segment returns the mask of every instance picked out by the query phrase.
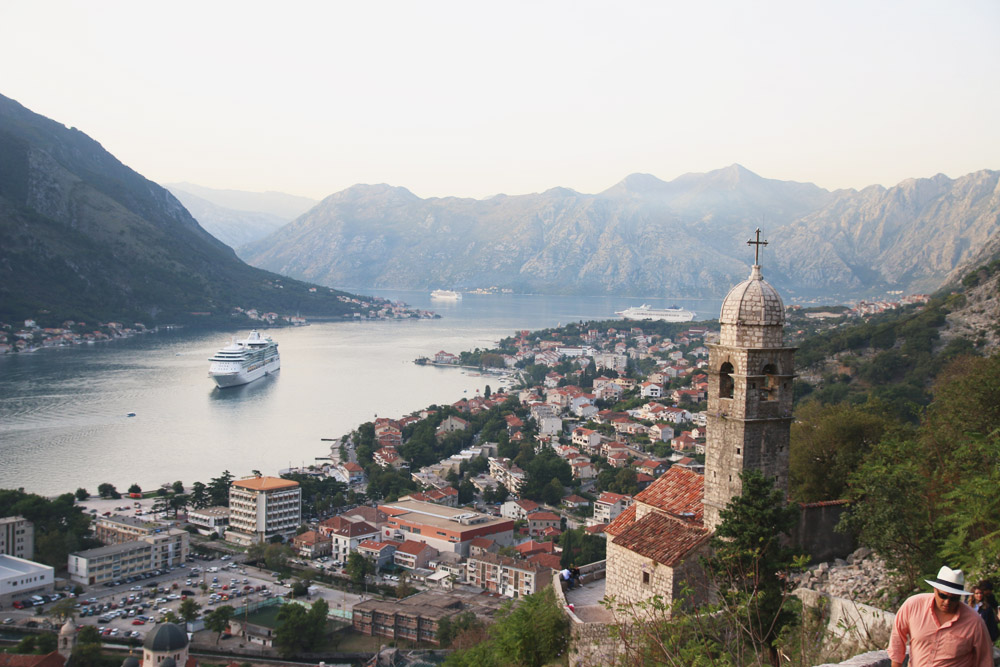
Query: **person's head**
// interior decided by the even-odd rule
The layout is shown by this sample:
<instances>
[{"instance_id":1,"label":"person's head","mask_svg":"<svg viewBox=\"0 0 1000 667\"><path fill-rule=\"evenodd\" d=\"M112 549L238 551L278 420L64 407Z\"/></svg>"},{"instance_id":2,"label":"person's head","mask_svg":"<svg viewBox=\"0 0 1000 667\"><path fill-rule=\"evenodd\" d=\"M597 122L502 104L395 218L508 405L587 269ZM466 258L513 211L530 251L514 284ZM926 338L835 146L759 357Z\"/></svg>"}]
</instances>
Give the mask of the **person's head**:
<instances>
[{"instance_id":1,"label":"person's head","mask_svg":"<svg viewBox=\"0 0 1000 667\"><path fill-rule=\"evenodd\" d=\"M981 602L984 596L982 588L979 586L975 586L972 590L972 598L977 602Z\"/></svg>"},{"instance_id":2,"label":"person's head","mask_svg":"<svg viewBox=\"0 0 1000 667\"><path fill-rule=\"evenodd\" d=\"M965 590L964 573L960 570L953 570L946 566L942 566L934 580L924 580L934 588L934 599L936 608L942 612L950 614L957 612L961 597L971 595L970 591Z\"/></svg>"},{"instance_id":3,"label":"person's head","mask_svg":"<svg viewBox=\"0 0 1000 667\"><path fill-rule=\"evenodd\" d=\"M937 609L945 613L952 614L958 610L958 605L961 600L961 596L956 594L949 593L940 589L934 589L935 601L935 605Z\"/></svg>"}]
</instances>

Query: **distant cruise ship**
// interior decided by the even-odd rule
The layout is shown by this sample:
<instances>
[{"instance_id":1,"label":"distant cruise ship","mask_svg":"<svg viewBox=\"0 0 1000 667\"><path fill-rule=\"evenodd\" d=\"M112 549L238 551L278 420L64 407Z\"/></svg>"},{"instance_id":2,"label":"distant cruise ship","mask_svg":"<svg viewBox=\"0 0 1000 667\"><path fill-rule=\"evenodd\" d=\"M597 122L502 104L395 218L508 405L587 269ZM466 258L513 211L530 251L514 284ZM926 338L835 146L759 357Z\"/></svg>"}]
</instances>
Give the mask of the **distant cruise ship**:
<instances>
[{"instance_id":1,"label":"distant cruise ship","mask_svg":"<svg viewBox=\"0 0 1000 667\"><path fill-rule=\"evenodd\" d=\"M246 339L238 341L234 337L231 344L221 349L210 359L212 363L209 370L209 375L216 383L219 388L224 388L246 384L280 369L280 357L278 351L278 344L269 337L262 337L256 330L252 330Z\"/></svg>"},{"instance_id":2,"label":"distant cruise ship","mask_svg":"<svg viewBox=\"0 0 1000 667\"><path fill-rule=\"evenodd\" d=\"M636 307L632 307L625 310L616 312L616 314L626 319L637 320L655 320L671 322L686 322L691 321L695 318L695 313L675 306L663 309L655 309L646 304Z\"/></svg>"},{"instance_id":3,"label":"distant cruise ship","mask_svg":"<svg viewBox=\"0 0 1000 667\"><path fill-rule=\"evenodd\" d=\"M460 292L449 290L439 290L432 291L431 296L432 299L449 300L461 300L462 296Z\"/></svg>"}]
</instances>

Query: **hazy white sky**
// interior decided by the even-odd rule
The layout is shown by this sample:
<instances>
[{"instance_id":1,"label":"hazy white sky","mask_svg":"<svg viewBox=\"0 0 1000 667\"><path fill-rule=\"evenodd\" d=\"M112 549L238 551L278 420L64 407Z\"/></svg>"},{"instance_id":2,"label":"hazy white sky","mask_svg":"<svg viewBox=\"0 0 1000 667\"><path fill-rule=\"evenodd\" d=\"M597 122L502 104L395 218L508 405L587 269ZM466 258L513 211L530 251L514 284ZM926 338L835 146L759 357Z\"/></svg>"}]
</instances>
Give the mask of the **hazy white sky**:
<instances>
[{"instance_id":1,"label":"hazy white sky","mask_svg":"<svg viewBox=\"0 0 1000 667\"><path fill-rule=\"evenodd\" d=\"M719 2L668 1L340 2L0 0L0 92L39 113L86 132L128 165L157 182L188 181L215 188L280 191L320 198L359 182L403 185L421 197L520 194L560 186L596 193L637 171L665 179L739 163L767 178L813 182L828 189L895 184L904 179L1000 168L1000 3L995 0Z\"/></svg>"}]
</instances>

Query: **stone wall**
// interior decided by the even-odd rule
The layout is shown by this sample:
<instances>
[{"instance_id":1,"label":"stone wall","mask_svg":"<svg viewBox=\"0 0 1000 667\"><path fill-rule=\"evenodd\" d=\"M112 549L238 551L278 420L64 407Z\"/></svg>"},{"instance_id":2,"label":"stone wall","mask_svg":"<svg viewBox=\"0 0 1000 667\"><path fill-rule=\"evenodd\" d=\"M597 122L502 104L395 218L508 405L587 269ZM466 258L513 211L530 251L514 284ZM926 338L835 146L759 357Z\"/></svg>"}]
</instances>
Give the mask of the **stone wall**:
<instances>
[{"instance_id":1,"label":"stone wall","mask_svg":"<svg viewBox=\"0 0 1000 667\"><path fill-rule=\"evenodd\" d=\"M837 532L835 528L847 506L846 501L829 502L800 505L801 509L798 523L792 530L791 541L797 551L811 556L813 563L831 561L837 558L846 558L856 548L853 536Z\"/></svg>"}]
</instances>

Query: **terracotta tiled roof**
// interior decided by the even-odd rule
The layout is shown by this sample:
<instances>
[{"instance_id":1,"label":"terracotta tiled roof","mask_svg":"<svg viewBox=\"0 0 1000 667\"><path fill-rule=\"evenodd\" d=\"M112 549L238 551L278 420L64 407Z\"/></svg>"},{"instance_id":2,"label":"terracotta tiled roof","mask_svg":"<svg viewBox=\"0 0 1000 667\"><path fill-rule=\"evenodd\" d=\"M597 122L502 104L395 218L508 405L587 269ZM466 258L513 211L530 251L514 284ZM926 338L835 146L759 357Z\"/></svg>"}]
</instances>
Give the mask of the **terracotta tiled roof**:
<instances>
[{"instance_id":1,"label":"terracotta tiled roof","mask_svg":"<svg viewBox=\"0 0 1000 667\"><path fill-rule=\"evenodd\" d=\"M636 503L643 503L677 516L690 515L691 520L699 524L702 523L704 484L704 476L687 469L673 467L635 496Z\"/></svg>"},{"instance_id":2,"label":"terracotta tiled roof","mask_svg":"<svg viewBox=\"0 0 1000 667\"><path fill-rule=\"evenodd\" d=\"M528 541L516 546L515 550L522 555L538 552L554 553L554 543L550 542L539 542L532 540Z\"/></svg>"},{"instance_id":3,"label":"terracotta tiled roof","mask_svg":"<svg viewBox=\"0 0 1000 667\"><path fill-rule=\"evenodd\" d=\"M19 654L14 654L0 653L0 667L64 667L66 659L57 652L54 651L45 655Z\"/></svg>"},{"instance_id":4,"label":"terracotta tiled roof","mask_svg":"<svg viewBox=\"0 0 1000 667\"><path fill-rule=\"evenodd\" d=\"M633 504L626 509L606 527L605 532L610 535L616 535L634 522L637 505Z\"/></svg>"},{"instance_id":5,"label":"terracotta tiled roof","mask_svg":"<svg viewBox=\"0 0 1000 667\"><path fill-rule=\"evenodd\" d=\"M543 553L534 555L528 558L528 561L537 565L555 570L561 570L560 556L558 555L547 553Z\"/></svg>"},{"instance_id":6,"label":"terracotta tiled roof","mask_svg":"<svg viewBox=\"0 0 1000 667\"><path fill-rule=\"evenodd\" d=\"M231 485L259 491L266 491L287 488L298 487L299 483L295 481L280 478L263 476L234 481Z\"/></svg>"},{"instance_id":7,"label":"terracotta tiled roof","mask_svg":"<svg viewBox=\"0 0 1000 667\"><path fill-rule=\"evenodd\" d=\"M708 541L711 535L708 531L684 521L656 512L651 512L638 521L633 523L612 538L613 543L662 564L673 567L680 563L695 549Z\"/></svg>"},{"instance_id":8,"label":"terracotta tiled roof","mask_svg":"<svg viewBox=\"0 0 1000 667\"><path fill-rule=\"evenodd\" d=\"M469 542L469 547L475 547L483 549L488 549L495 544L494 540L488 538L482 537L477 537Z\"/></svg>"},{"instance_id":9,"label":"terracotta tiled roof","mask_svg":"<svg viewBox=\"0 0 1000 667\"><path fill-rule=\"evenodd\" d=\"M527 519L530 521L559 521L560 517L553 512L538 511L527 515Z\"/></svg>"},{"instance_id":10,"label":"terracotta tiled roof","mask_svg":"<svg viewBox=\"0 0 1000 667\"><path fill-rule=\"evenodd\" d=\"M412 555L417 555L428 549L434 549L425 543L411 540L407 540L401 546L397 548L397 552Z\"/></svg>"},{"instance_id":11,"label":"terracotta tiled roof","mask_svg":"<svg viewBox=\"0 0 1000 667\"><path fill-rule=\"evenodd\" d=\"M594 524L596 525L585 526L584 529L587 532L591 534L603 534L608 526L608 524Z\"/></svg>"}]
</instances>

